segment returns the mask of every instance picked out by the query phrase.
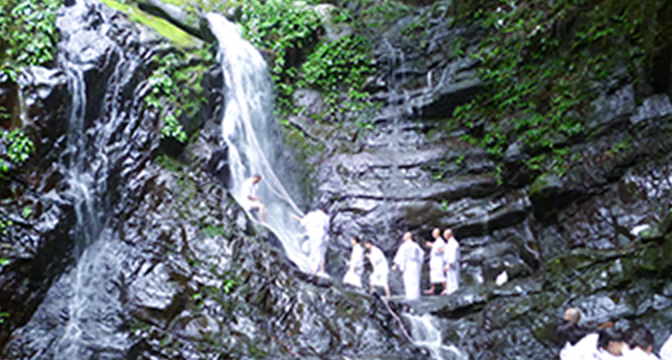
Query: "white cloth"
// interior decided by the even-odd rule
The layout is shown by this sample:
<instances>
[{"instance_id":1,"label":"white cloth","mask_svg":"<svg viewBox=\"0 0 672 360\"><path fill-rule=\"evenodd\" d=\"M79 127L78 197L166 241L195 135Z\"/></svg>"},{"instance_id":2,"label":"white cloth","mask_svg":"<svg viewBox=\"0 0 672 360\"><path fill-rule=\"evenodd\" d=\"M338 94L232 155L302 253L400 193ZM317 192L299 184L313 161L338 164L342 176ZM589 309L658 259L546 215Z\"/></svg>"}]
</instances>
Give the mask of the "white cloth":
<instances>
[{"instance_id":1,"label":"white cloth","mask_svg":"<svg viewBox=\"0 0 672 360\"><path fill-rule=\"evenodd\" d=\"M373 271L370 277L369 281L372 286L388 287L388 282L389 266L384 254L378 247L375 246L370 249L370 255L369 259L373 267Z\"/></svg>"},{"instance_id":2,"label":"white cloth","mask_svg":"<svg viewBox=\"0 0 672 360\"><path fill-rule=\"evenodd\" d=\"M241 190L243 197L241 205L244 209L248 211L252 210L253 204L257 203L253 201L248 197L257 198L258 183L254 183L254 178L252 177L247 179L242 183Z\"/></svg>"},{"instance_id":3,"label":"white cloth","mask_svg":"<svg viewBox=\"0 0 672 360\"><path fill-rule=\"evenodd\" d=\"M559 356L561 360L593 360L596 352L597 352L598 337L598 333L592 333L587 335L582 338L573 346L567 342L560 352Z\"/></svg>"},{"instance_id":4,"label":"white cloth","mask_svg":"<svg viewBox=\"0 0 672 360\"><path fill-rule=\"evenodd\" d=\"M308 237L308 247L310 272L317 273L326 253L327 247L327 235L329 227L329 218L327 214L320 210L316 210L309 212L301 219L301 223Z\"/></svg>"},{"instance_id":5,"label":"white cloth","mask_svg":"<svg viewBox=\"0 0 672 360\"><path fill-rule=\"evenodd\" d=\"M354 244L352 251L348 270L345 275L343 279L344 283L352 285L358 287L362 288L361 277L364 268L363 259L363 254L364 252L363 247L359 244Z\"/></svg>"},{"instance_id":6,"label":"white cloth","mask_svg":"<svg viewBox=\"0 0 672 360\"><path fill-rule=\"evenodd\" d=\"M623 356L618 359L625 360L657 360L659 359L656 355L652 354L648 354L640 348L636 347L625 353L624 352L624 356Z\"/></svg>"},{"instance_id":7,"label":"white cloth","mask_svg":"<svg viewBox=\"0 0 672 360\"><path fill-rule=\"evenodd\" d=\"M394 261L403 273L403 279L405 291L405 296L407 300L414 300L420 298L420 274L423 256L423 252L417 243L411 240L406 240L400 246L395 256Z\"/></svg>"},{"instance_id":8,"label":"white cloth","mask_svg":"<svg viewBox=\"0 0 672 360\"><path fill-rule=\"evenodd\" d=\"M672 360L672 336L671 334L662 346L659 352L661 360Z\"/></svg>"},{"instance_id":9,"label":"white cloth","mask_svg":"<svg viewBox=\"0 0 672 360\"><path fill-rule=\"evenodd\" d=\"M568 342L566 342L562 349L560 351L559 356L560 360L576 360L576 357L571 356L573 355L574 346L572 345Z\"/></svg>"},{"instance_id":10,"label":"white cloth","mask_svg":"<svg viewBox=\"0 0 672 360\"><path fill-rule=\"evenodd\" d=\"M446 273L446 289L444 290L447 294L451 294L459 289L460 276L459 272L460 268L459 264L460 258L459 243L452 236L448 241L444 249L444 262L446 265L450 265Z\"/></svg>"},{"instance_id":11,"label":"white cloth","mask_svg":"<svg viewBox=\"0 0 672 360\"><path fill-rule=\"evenodd\" d=\"M445 266L443 257L444 253L439 250L443 249L445 252L445 241L440 237L434 241L431 248L429 265L430 269L430 283L434 284L446 282L446 278L444 270L444 266Z\"/></svg>"},{"instance_id":12,"label":"white cloth","mask_svg":"<svg viewBox=\"0 0 672 360\"><path fill-rule=\"evenodd\" d=\"M600 348L599 348L594 351L593 356L590 360L623 360L624 358L625 357L619 356L615 356Z\"/></svg>"}]
</instances>

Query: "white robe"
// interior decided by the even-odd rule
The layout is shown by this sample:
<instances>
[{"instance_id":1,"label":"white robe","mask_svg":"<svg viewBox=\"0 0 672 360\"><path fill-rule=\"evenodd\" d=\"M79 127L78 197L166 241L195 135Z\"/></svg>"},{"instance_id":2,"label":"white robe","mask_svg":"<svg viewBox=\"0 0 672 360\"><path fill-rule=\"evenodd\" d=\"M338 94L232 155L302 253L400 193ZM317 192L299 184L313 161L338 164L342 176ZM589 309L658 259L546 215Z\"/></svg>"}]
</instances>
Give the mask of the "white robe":
<instances>
[{"instance_id":1,"label":"white robe","mask_svg":"<svg viewBox=\"0 0 672 360\"><path fill-rule=\"evenodd\" d=\"M594 351L593 356L593 357L589 359L594 360L622 360L625 358L621 356L615 356L600 348L599 348Z\"/></svg>"},{"instance_id":2,"label":"white robe","mask_svg":"<svg viewBox=\"0 0 672 360\"><path fill-rule=\"evenodd\" d=\"M597 351L598 337L598 333L592 333L587 335L582 338L573 346L567 342L560 352L559 356L561 360L594 360L595 355Z\"/></svg>"},{"instance_id":3,"label":"white robe","mask_svg":"<svg viewBox=\"0 0 672 360\"><path fill-rule=\"evenodd\" d=\"M672 360L672 336L671 334L662 346L659 352L661 360Z\"/></svg>"},{"instance_id":4,"label":"white robe","mask_svg":"<svg viewBox=\"0 0 672 360\"><path fill-rule=\"evenodd\" d=\"M417 243L411 240L405 240L399 248L395 256L394 261L403 273L403 279L405 291L406 300L414 300L420 298L420 274L423 257L423 252Z\"/></svg>"},{"instance_id":5,"label":"white robe","mask_svg":"<svg viewBox=\"0 0 672 360\"><path fill-rule=\"evenodd\" d=\"M431 248L429 265L430 269L430 283L434 284L446 282L446 278L444 270L444 266L445 266L443 257L445 253L438 251L445 248L445 241L440 237L434 241Z\"/></svg>"},{"instance_id":6,"label":"white robe","mask_svg":"<svg viewBox=\"0 0 672 360\"><path fill-rule=\"evenodd\" d=\"M621 357L618 359L627 360L657 360L659 359L656 355L652 354L648 354L640 348L639 347L635 347L626 353L622 354L625 355Z\"/></svg>"},{"instance_id":7,"label":"white robe","mask_svg":"<svg viewBox=\"0 0 672 360\"><path fill-rule=\"evenodd\" d=\"M320 267L320 264L323 262L327 247L327 235L329 227L329 216L320 210L315 210L310 212L309 212L301 219L301 223L303 226L308 237L308 251L310 271L316 274Z\"/></svg>"},{"instance_id":8,"label":"white robe","mask_svg":"<svg viewBox=\"0 0 672 360\"><path fill-rule=\"evenodd\" d=\"M451 266L449 268L446 272L446 289L444 290L447 294L451 294L459 289L460 276L459 272L460 268L459 264L460 258L459 243L452 236L448 241L444 249L444 263Z\"/></svg>"},{"instance_id":9,"label":"white robe","mask_svg":"<svg viewBox=\"0 0 672 360\"><path fill-rule=\"evenodd\" d=\"M388 282L389 266L384 254L379 248L374 246L370 251L370 255L369 259L373 267L373 271L370 277L369 281L372 286L388 287Z\"/></svg>"},{"instance_id":10,"label":"white robe","mask_svg":"<svg viewBox=\"0 0 672 360\"><path fill-rule=\"evenodd\" d=\"M246 211L251 211L254 203L249 197L256 198L257 196L258 187L259 183L254 183L254 178L248 178L242 183L241 188L241 192L243 196L242 200L241 205Z\"/></svg>"},{"instance_id":11,"label":"white robe","mask_svg":"<svg viewBox=\"0 0 672 360\"><path fill-rule=\"evenodd\" d=\"M358 287L362 288L361 277L364 268L363 259L363 255L364 251L362 246L359 244L354 244L352 251L348 270L345 275L343 279L344 283L352 285Z\"/></svg>"}]
</instances>

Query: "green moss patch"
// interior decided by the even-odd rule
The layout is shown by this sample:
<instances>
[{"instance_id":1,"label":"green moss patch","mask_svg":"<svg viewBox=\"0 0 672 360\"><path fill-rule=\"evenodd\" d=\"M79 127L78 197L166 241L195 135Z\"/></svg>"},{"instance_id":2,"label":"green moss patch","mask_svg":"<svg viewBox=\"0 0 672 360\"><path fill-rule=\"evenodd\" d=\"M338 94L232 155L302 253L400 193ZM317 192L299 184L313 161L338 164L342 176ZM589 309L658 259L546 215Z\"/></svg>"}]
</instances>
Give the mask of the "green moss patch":
<instances>
[{"instance_id":1,"label":"green moss patch","mask_svg":"<svg viewBox=\"0 0 672 360\"><path fill-rule=\"evenodd\" d=\"M196 45L193 37L164 19L156 17L146 13L134 6L123 4L113 0L102 0L106 5L113 9L121 12L127 15L131 21L138 22L153 29L162 36L179 46L185 48L192 47Z\"/></svg>"}]
</instances>

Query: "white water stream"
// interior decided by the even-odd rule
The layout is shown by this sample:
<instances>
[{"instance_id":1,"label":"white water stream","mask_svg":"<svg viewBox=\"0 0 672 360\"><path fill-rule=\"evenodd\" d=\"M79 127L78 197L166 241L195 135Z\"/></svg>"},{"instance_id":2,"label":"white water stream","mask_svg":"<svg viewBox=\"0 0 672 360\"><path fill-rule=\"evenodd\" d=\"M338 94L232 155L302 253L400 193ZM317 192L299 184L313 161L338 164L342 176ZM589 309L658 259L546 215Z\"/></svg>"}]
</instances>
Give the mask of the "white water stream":
<instances>
[{"instance_id":1,"label":"white water stream","mask_svg":"<svg viewBox=\"0 0 672 360\"><path fill-rule=\"evenodd\" d=\"M441 333L434 325L435 318L428 314L416 315L405 313L403 316L411 322L411 336L414 340L414 344L419 347L423 347L428 349L433 359L440 360L467 360L468 356L464 353L460 352L458 348L453 345L443 345Z\"/></svg>"},{"instance_id":2,"label":"white water stream","mask_svg":"<svg viewBox=\"0 0 672 360\"><path fill-rule=\"evenodd\" d=\"M291 214L303 215L285 189L282 182L291 180L278 178L280 162L276 162L283 140L279 127L272 114L273 104L273 91L266 64L260 53L248 42L242 38L238 27L219 14L211 13L206 16L219 43L218 60L223 69L225 107L222 122L223 137L229 146L230 190L233 197L242 205L244 197L241 186L245 180L255 174L261 175L262 179L259 185L258 194L267 210L265 225L278 237L288 257L292 261L303 271L309 272L309 263L307 253L302 250L302 231L298 223L291 218ZM257 220L256 215L248 213L249 218Z\"/></svg>"}]
</instances>

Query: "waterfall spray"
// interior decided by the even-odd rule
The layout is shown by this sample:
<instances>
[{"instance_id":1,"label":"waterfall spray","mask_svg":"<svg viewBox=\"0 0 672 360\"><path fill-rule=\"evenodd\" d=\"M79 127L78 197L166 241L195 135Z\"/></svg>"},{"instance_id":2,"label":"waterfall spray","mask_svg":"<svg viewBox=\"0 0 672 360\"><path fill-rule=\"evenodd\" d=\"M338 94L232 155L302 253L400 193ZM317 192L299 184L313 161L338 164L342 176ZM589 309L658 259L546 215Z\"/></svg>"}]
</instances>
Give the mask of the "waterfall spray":
<instances>
[{"instance_id":1,"label":"waterfall spray","mask_svg":"<svg viewBox=\"0 0 672 360\"><path fill-rule=\"evenodd\" d=\"M249 43L242 38L236 26L221 15L210 12L207 16L211 28L219 43L218 60L223 70L224 80L225 107L222 122L223 137L229 148L229 162L231 178L230 191L233 197L242 204L247 194L243 194L242 183L255 173L262 176L258 194L267 210L265 225L279 238L289 258L303 271L309 272L308 255L302 250L301 243L302 234L298 224L291 219L291 214L303 215L283 186L283 181L292 181L278 178L276 170L282 166L278 156L282 143L281 133L272 115L273 103L273 92L266 64L260 53ZM249 218L255 218L247 209Z\"/></svg>"}]
</instances>

